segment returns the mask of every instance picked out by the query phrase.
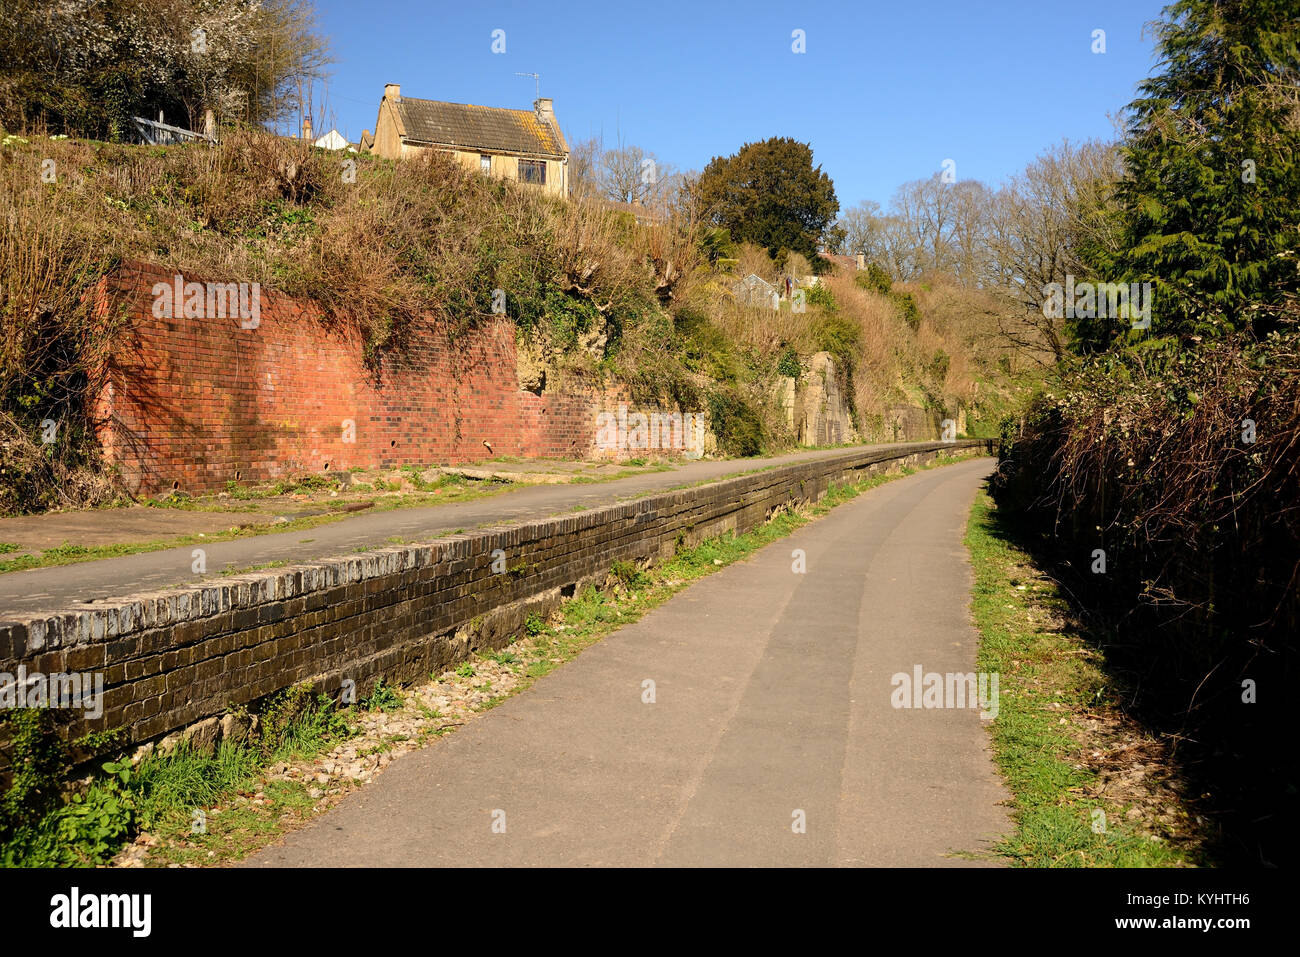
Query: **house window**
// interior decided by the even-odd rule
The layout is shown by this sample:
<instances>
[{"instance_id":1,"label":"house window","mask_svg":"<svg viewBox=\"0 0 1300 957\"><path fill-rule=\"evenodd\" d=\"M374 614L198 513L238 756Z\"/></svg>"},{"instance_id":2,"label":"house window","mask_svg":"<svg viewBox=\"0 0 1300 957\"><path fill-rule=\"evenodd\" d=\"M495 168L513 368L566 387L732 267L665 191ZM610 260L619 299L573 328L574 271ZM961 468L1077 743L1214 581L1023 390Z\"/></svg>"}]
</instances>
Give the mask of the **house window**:
<instances>
[{"instance_id":1,"label":"house window","mask_svg":"<svg viewBox=\"0 0 1300 957\"><path fill-rule=\"evenodd\" d=\"M480 154L480 170L484 173L491 173L491 156L486 154Z\"/></svg>"},{"instance_id":2,"label":"house window","mask_svg":"<svg viewBox=\"0 0 1300 957\"><path fill-rule=\"evenodd\" d=\"M519 163L518 181L540 185L546 185L546 161L525 160L521 159Z\"/></svg>"}]
</instances>

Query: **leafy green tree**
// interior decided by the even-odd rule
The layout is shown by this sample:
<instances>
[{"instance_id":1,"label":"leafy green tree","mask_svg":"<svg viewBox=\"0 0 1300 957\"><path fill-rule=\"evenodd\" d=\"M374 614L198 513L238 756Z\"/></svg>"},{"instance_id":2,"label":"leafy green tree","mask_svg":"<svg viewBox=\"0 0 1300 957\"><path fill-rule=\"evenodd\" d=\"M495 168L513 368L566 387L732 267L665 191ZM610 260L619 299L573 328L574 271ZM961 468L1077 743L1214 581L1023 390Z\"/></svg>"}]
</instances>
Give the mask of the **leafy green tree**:
<instances>
[{"instance_id":1,"label":"leafy green tree","mask_svg":"<svg viewBox=\"0 0 1300 957\"><path fill-rule=\"evenodd\" d=\"M714 158L700 175L698 196L713 225L727 228L733 240L761 245L778 261L788 252L798 252L811 262L816 273L827 267L817 252L822 242L839 238L831 234L840 207L830 177L814 164L811 146L788 138L771 138L761 142L745 144L735 155Z\"/></svg>"},{"instance_id":2,"label":"leafy green tree","mask_svg":"<svg viewBox=\"0 0 1300 957\"><path fill-rule=\"evenodd\" d=\"M1129 106L1129 122L1122 150L1127 172L1117 188L1119 241L1108 249L1094 249L1091 258L1095 274L1109 281L1152 281L1155 285L1150 334L1173 341L1196 341L1244 330L1261 336L1274 327L1298 291L1300 236L1300 23L1295 0L1180 0L1165 8L1155 30L1160 60L1160 72L1139 86L1141 96ZM1104 347L1120 336L1139 336L1119 323L1105 319L1076 321L1072 330L1083 352Z\"/></svg>"}]
</instances>

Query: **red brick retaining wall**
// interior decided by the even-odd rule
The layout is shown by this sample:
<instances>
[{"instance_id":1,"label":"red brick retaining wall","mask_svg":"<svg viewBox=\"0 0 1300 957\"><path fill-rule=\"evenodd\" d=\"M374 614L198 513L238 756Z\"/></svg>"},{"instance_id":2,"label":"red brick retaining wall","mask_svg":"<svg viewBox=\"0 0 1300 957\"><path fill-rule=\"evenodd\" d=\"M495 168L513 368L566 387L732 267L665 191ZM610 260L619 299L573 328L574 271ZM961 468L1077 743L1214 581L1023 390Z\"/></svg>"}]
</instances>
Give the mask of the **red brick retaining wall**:
<instances>
[{"instance_id":1,"label":"red brick retaining wall","mask_svg":"<svg viewBox=\"0 0 1300 957\"><path fill-rule=\"evenodd\" d=\"M128 488L147 494L176 487L193 492L221 488L228 481L273 480L295 472L468 462L503 455L526 457L579 457L592 454L598 411L627 398L615 390L575 394L526 392L517 387L514 327L508 319L494 319L455 340L431 324L420 325L402 355L385 355L377 375L365 365L363 344L355 334L327 332L312 307L262 287L256 319L242 319L234 306L221 318L205 299L204 316L185 316L183 295L169 315L156 315L155 283L171 289L175 274L156 266L131 262L100 284L100 309L124 309L128 323L98 394L99 437L109 464L117 467Z\"/></svg>"}]
</instances>

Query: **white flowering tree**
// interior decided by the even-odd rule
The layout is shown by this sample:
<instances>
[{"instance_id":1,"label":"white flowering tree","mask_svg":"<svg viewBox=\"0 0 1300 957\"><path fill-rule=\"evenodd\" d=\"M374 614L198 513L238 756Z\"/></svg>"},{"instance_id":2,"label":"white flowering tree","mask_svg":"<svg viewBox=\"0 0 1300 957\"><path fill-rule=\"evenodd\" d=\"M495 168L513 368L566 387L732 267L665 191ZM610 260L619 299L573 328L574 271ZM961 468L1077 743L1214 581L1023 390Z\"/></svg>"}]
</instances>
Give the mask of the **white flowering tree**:
<instances>
[{"instance_id":1,"label":"white flowering tree","mask_svg":"<svg viewBox=\"0 0 1300 957\"><path fill-rule=\"evenodd\" d=\"M155 118L161 111L171 123L199 128L209 109L219 122L273 123L297 108L297 89L321 77L328 60L325 42L315 31L314 10L303 0L58 0L37 4L27 0L0 0L0 61L8 66L0 82L0 123L10 130L39 123L54 131L114 138L128 134L132 114Z\"/></svg>"}]
</instances>

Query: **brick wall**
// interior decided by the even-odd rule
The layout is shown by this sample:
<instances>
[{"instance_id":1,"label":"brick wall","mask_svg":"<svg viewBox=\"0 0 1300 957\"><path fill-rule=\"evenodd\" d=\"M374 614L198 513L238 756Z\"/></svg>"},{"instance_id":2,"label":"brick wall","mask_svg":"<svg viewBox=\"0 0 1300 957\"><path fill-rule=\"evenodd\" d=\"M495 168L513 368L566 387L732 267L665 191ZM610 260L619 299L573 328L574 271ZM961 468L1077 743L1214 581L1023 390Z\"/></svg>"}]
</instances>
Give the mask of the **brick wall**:
<instances>
[{"instance_id":1,"label":"brick wall","mask_svg":"<svg viewBox=\"0 0 1300 957\"><path fill-rule=\"evenodd\" d=\"M491 320L454 341L430 323L417 325L410 346L399 356L385 356L377 377L364 363L363 345L355 335L326 332L313 306L262 288L256 328L242 328L238 313L219 318L155 317L155 283L173 284L175 275L156 266L131 262L103 280L98 290L100 310L124 310L128 322L109 368L100 381L95 404L104 454L131 490L147 494L176 487L193 491L220 489L225 482L275 479L294 472L466 462L504 455L527 457L579 457L592 453L598 412L628 398L618 391L534 394L517 388L514 325L506 319Z\"/></svg>"},{"instance_id":2,"label":"brick wall","mask_svg":"<svg viewBox=\"0 0 1300 957\"><path fill-rule=\"evenodd\" d=\"M378 679L407 680L444 669L478 650L510 643L530 613L544 613L588 582L601 581L616 560L662 560L678 547L732 530L742 533L764 522L778 507L819 499L832 483L856 480L874 471L927 460L953 445L919 443L883 450L858 450L567 516L446 537L426 545L393 547L291 567L250 573L168 591L71 606L61 613L0 622L0 672L16 675L21 664L28 674L103 673L104 714L93 720L76 711L61 711L70 740L88 731L122 727L133 744L197 725L212 734L229 706L247 704L299 682L310 681L325 691L336 691L347 678L362 694ZM492 551L505 551L507 572L492 573ZM991 451L983 440L957 442L957 447Z\"/></svg>"}]
</instances>

